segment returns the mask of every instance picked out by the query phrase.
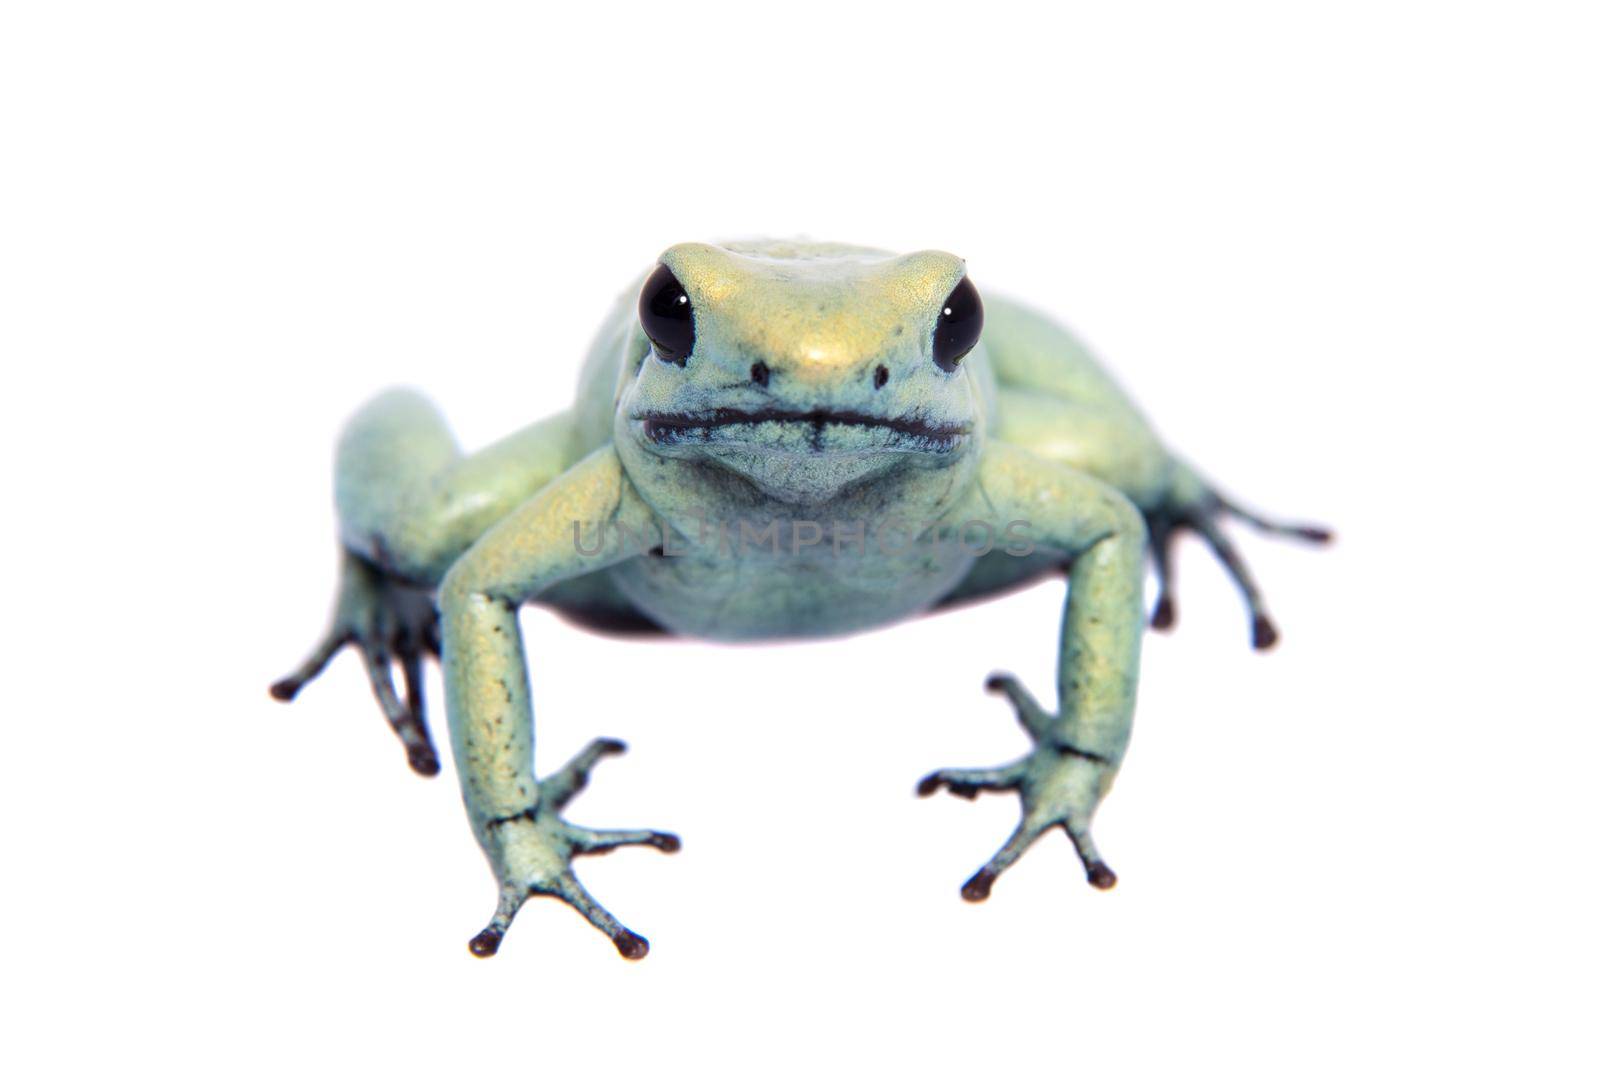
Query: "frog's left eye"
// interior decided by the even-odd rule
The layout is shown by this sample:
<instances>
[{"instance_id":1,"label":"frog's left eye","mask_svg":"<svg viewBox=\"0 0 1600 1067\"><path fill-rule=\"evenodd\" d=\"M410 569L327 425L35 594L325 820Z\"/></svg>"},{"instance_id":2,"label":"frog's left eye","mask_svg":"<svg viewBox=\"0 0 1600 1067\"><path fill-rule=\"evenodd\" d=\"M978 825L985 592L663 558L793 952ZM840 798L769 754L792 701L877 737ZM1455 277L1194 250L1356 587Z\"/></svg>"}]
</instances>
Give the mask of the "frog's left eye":
<instances>
[{"instance_id":1,"label":"frog's left eye","mask_svg":"<svg viewBox=\"0 0 1600 1067\"><path fill-rule=\"evenodd\" d=\"M932 343L932 359L942 370L953 372L962 360L978 342L983 327L983 306L976 289L968 278L964 277L955 287L944 302L934 329Z\"/></svg>"},{"instance_id":2,"label":"frog's left eye","mask_svg":"<svg viewBox=\"0 0 1600 1067\"><path fill-rule=\"evenodd\" d=\"M695 337L693 309L684 287L666 265L661 265L648 278L639 297L638 312L641 325L658 357L669 363L684 367L691 352Z\"/></svg>"}]
</instances>

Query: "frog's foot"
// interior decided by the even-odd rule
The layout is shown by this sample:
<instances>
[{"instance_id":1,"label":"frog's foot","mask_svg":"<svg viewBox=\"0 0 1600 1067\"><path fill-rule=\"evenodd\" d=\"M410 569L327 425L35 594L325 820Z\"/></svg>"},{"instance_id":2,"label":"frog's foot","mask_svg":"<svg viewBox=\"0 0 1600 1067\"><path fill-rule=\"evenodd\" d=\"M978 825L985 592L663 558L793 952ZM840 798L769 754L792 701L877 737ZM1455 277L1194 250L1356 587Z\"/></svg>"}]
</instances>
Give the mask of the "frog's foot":
<instances>
[{"instance_id":1,"label":"frog's foot","mask_svg":"<svg viewBox=\"0 0 1600 1067\"><path fill-rule=\"evenodd\" d=\"M1034 741L1034 751L1024 758L999 767L983 769L943 769L924 777L916 788L919 795L928 797L942 787L957 795L971 800L980 792L1017 792L1023 811L1019 824L997 853L962 886L961 896L972 903L986 900L997 877L1016 862L1037 839L1053 827L1060 827L1071 841L1084 866L1089 883L1099 889L1111 889L1117 877L1097 852L1088 827L1098 803L1109 788L1115 769L1109 759L1059 741L1059 718L1044 710L1013 676L995 673L986 683L986 688L1007 697L1015 709L1020 724Z\"/></svg>"},{"instance_id":2,"label":"frog's foot","mask_svg":"<svg viewBox=\"0 0 1600 1067\"><path fill-rule=\"evenodd\" d=\"M571 861L578 856L602 854L622 846L648 846L670 854L682 847L677 835L654 830L593 830L577 826L562 819L559 813L587 783L589 772L601 758L626 751L622 741L600 739L590 743L560 771L540 783L540 800L534 807L516 815L491 821L485 830L500 886L499 905L489 924L468 943L469 951L481 958L493 956L521 906L532 896L554 896L572 907L610 939L624 958L637 961L650 951L647 939L626 928L590 895L571 871Z\"/></svg>"},{"instance_id":3,"label":"frog's foot","mask_svg":"<svg viewBox=\"0 0 1600 1067\"><path fill-rule=\"evenodd\" d=\"M297 670L270 686L273 698L287 702L320 673L336 653L349 644L359 650L375 695L394 733L404 746L409 764L419 775L432 776L439 773L440 763L424 718L424 657L439 654L438 614L430 592L401 584L352 552L343 552L340 585L334 616L327 633ZM398 662L406 687L403 700L397 691L392 669Z\"/></svg>"},{"instance_id":4,"label":"frog's foot","mask_svg":"<svg viewBox=\"0 0 1600 1067\"><path fill-rule=\"evenodd\" d=\"M1274 646L1279 633L1267 611L1259 586L1234 544L1219 525L1218 518L1224 514L1241 520L1262 532L1322 545L1332 540L1332 531L1316 526L1275 521L1250 512L1207 489L1198 501L1167 508L1148 515L1152 560L1157 583L1157 596L1149 625L1156 630L1169 630L1176 622L1176 609L1172 586L1172 544L1177 534L1184 529L1193 530L1207 543L1243 595L1250 615L1252 646L1260 651Z\"/></svg>"}]
</instances>

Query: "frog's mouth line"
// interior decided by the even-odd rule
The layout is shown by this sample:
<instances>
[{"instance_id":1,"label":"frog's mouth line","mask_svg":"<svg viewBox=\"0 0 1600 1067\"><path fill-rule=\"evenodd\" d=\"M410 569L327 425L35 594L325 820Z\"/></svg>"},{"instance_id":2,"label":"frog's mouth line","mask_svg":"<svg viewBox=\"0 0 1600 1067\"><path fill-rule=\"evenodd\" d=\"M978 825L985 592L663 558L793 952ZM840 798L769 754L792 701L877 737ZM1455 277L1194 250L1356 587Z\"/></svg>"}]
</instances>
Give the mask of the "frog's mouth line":
<instances>
[{"instance_id":1,"label":"frog's mouth line","mask_svg":"<svg viewBox=\"0 0 1600 1067\"><path fill-rule=\"evenodd\" d=\"M819 409L808 411L765 410L755 411L722 408L699 414L646 413L634 416L635 421L642 423L644 434L655 444L671 444L694 440L713 440L717 430L725 427L782 424L809 427L812 450L822 451L822 433L830 427L843 426L883 429L889 431L890 447L933 452L947 452L971 432L968 426L909 418L886 418L849 410Z\"/></svg>"}]
</instances>

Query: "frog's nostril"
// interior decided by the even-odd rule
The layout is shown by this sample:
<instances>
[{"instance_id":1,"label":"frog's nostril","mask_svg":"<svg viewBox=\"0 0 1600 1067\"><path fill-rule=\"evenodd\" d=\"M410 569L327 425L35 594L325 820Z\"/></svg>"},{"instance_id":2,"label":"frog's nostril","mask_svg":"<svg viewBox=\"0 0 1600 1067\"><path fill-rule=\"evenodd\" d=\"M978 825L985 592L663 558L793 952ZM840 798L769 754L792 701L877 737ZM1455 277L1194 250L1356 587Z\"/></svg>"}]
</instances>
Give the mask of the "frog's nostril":
<instances>
[{"instance_id":1,"label":"frog's nostril","mask_svg":"<svg viewBox=\"0 0 1600 1067\"><path fill-rule=\"evenodd\" d=\"M767 387L770 374L768 366L762 361L757 361L751 365L750 372L751 380L760 387Z\"/></svg>"},{"instance_id":2,"label":"frog's nostril","mask_svg":"<svg viewBox=\"0 0 1600 1067\"><path fill-rule=\"evenodd\" d=\"M880 389L887 383L889 376L888 370L885 366L880 364L875 370L873 379L875 388Z\"/></svg>"}]
</instances>

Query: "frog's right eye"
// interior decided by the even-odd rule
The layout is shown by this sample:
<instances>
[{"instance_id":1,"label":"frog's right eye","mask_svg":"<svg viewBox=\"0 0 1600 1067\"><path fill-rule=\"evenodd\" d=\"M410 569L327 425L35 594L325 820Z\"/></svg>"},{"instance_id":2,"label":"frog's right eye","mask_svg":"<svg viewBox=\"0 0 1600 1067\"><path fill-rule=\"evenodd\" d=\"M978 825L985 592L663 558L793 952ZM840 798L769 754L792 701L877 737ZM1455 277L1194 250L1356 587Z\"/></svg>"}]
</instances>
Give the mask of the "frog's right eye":
<instances>
[{"instance_id":1,"label":"frog's right eye","mask_svg":"<svg viewBox=\"0 0 1600 1067\"><path fill-rule=\"evenodd\" d=\"M695 337L693 310L685 289L668 267L662 264L653 272L644 285L639 298L638 310L640 323L657 356L665 362L685 366L691 352Z\"/></svg>"}]
</instances>

